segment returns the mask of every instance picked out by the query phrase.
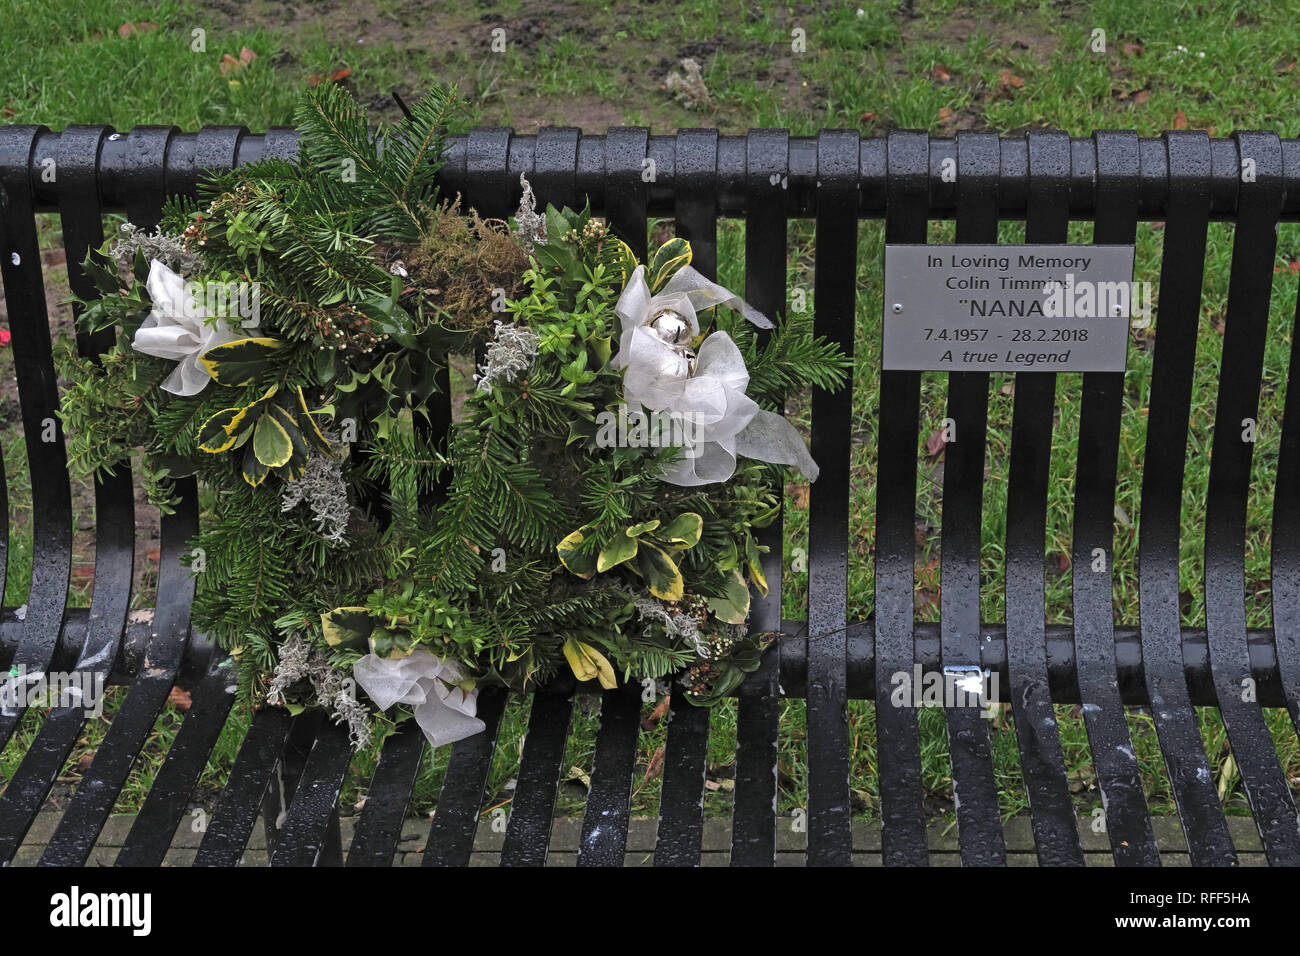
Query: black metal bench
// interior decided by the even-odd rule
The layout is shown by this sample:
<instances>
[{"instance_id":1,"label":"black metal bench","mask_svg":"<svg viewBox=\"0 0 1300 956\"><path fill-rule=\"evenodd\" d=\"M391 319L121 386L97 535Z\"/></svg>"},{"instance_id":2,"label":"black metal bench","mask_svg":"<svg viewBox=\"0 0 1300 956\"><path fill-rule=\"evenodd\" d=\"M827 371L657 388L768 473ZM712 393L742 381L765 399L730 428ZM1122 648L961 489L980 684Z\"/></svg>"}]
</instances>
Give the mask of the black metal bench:
<instances>
[{"instance_id":1,"label":"black metal bench","mask_svg":"<svg viewBox=\"0 0 1300 956\"><path fill-rule=\"evenodd\" d=\"M1278 221L1300 219L1300 141L1254 132L1218 140L1190 131L1145 140L1128 131L1075 139L1046 129L1013 138L970 132L946 139L907 131L872 140L844 130L801 139L773 129L726 137L706 129L652 137L645 128L618 128L601 137L555 127L530 136L483 128L454 138L442 184L490 217L512 213L526 172L541 202L593 205L643 257L647 216L671 215L695 249L695 267L713 276L717 217L746 218L746 299L769 314L785 307L787 219L816 217L816 330L852 350L858 218L884 218L887 242L926 242L928 220L955 217L957 242L996 242L999 219L1026 219L1026 242L1064 242L1071 220L1094 219L1096 243L1133 243L1139 220L1165 220L1158 343L1150 402L1140 516L1141 626L1113 624L1112 573L1091 571L1093 549L1111 552L1124 375L1085 373L1075 489L1072 627L1045 626L1043 558L1055 376L1041 371L1017 375L1007 504L1005 625L980 622L980 523L988 386L986 373L950 374L947 409L965 438L947 447L942 536L942 624L914 624L914 527L920 372L879 374L875 618L848 623L850 389L812 396L813 452L823 471L811 494L808 622L780 621L780 527L768 530L770 596L755 604L752 626L784 635L739 691L739 737L729 855L732 865L772 865L775 850L779 698L807 698L807 863L844 865L852 860L847 699L876 701L883 863L928 863L916 709L889 707L891 673L973 664L996 670L1012 706L1039 863L1084 863L1052 703L1082 703L1115 864L1156 865L1161 861L1123 706L1150 706L1193 864L1224 865L1237 861L1193 708L1220 707L1268 862L1300 864L1300 820L1260 708L1285 707L1300 720L1300 390L1288 390L1272 511L1273 630L1248 630L1243 599L1245 520L1252 450L1238 423L1257 414ZM0 621L0 667L100 671L131 688L40 860L44 865L85 863L174 684L193 688L193 704L115 863L160 864L233 704L233 686L219 654L187 624L194 584L179 559L199 521L195 486L182 482L183 505L163 520L157 606L150 619L128 620L133 568L133 492L129 474L97 484L95 581L89 611L67 608L73 525L63 442L40 440L58 405L34 213L59 212L73 291L92 292L77 264L102 238L102 214L116 209L151 227L166 194L193 192L200 171L295 152L293 130L137 128L122 135L95 125L55 133L39 127L0 127L0 254L32 481L33 577L25 618L6 608ZM257 712L194 861L207 866L238 863L266 799L288 810L269 814L271 864L385 865L392 861L425 743L411 722L387 742L348 848L341 844L336 802L351 757L345 729L269 707ZM1178 569L1180 509L1208 223L1236 222L1205 519L1207 629L1181 626ZM571 710L570 686L536 695L501 858L507 866L545 863ZM578 864L623 864L641 700L638 689L605 691ZM709 713L685 704L673 697L654 863L699 863ZM947 709L961 862L993 866L1007 860L986 723L975 708ZM424 853L425 866L469 862L504 697L484 692L479 707L488 731L455 745ZM52 711L0 798L0 864L13 858L85 724L80 708ZM0 748L9 743L19 719L0 716ZM81 336L83 354L104 348L104 337ZM1242 157L1254 160L1253 182L1240 176ZM954 159L956 182L939 171Z\"/></svg>"}]
</instances>

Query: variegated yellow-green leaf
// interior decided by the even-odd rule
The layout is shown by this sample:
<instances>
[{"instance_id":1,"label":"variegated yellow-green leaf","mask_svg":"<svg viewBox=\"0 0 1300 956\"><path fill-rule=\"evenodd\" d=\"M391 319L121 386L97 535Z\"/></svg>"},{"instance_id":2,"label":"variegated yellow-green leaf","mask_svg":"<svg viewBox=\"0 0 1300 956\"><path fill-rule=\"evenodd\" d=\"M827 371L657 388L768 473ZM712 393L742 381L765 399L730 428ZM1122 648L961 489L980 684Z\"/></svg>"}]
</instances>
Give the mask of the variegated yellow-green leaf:
<instances>
[{"instance_id":1,"label":"variegated yellow-green leaf","mask_svg":"<svg viewBox=\"0 0 1300 956\"><path fill-rule=\"evenodd\" d=\"M710 609L717 618L729 624L744 624L749 611L750 601L750 593L740 570L736 567L725 579L725 596L718 598L708 598Z\"/></svg>"},{"instance_id":2,"label":"variegated yellow-green leaf","mask_svg":"<svg viewBox=\"0 0 1300 956\"><path fill-rule=\"evenodd\" d=\"M254 450L254 446L251 442L246 444L242 465L242 477L251 487L258 487L270 472L270 468L258 460Z\"/></svg>"},{"instance_id":3,"label":"variegated yellow-green leaf","mask_svg":"<svg viewBox=\"0 0 1300 956\"><path fill-rule=\"evenodd\" d=\"M630 537L636 537L645 533L656 530L660 524L659 519L654 519L631 526L626 529L626 534Z\"/></svg>"},{"instance_id":4,"label":"variegated yellow-green leaf","mask_svg":"<svg viewBox=\"0 0 1300 956\"><path fill-rule=\"evenodd\" d=\"M215 454L227 451L237 446L242 439L246 440L248 433L247 426L241 428L249 408L233 407L214 413L201 425L198 436L198 446L202 451Z\"/></svg>"},{"instance_id":5,"label":"variegated yellow-green leaf","mask_svg":"<svg viewBox=\"0 0 1300 956\"><path fill-rule=\"evenodd\" d=\"M321 614L322 634L327 645L334 648L358 650L365 647L374 627L374 620L370 615L366 608L357 606L343 606Z\"/></svg>"},{"instance_id":6,"label":"variegated yellow-green leaf","mask_svg":"<svg viewBox=\"0 0 1300 956\"><path fill-rule=\"evenodd\" d=\"M684 582L680 570L666 551L642 539L638 550L638 554L633 566L645 580L648 588L654 596L666 601L680 601L684 593Z\"/></svg>"},{"instance_id":7,"label":"variegated yellow-green leaf","mask_svg":"<svg viewBox=\"0 0 1300 956\"><path fill-rule=\"evenodd\" d=\"M564 538L557 546L557 553L561 561L570 572L584 579L589 579L596 573L597 561L596 556L581 548L587 534L592 530L593 525L585 525Z\"/></svg>"},{"instance_id":8,"label":"variegated yellow-green leaf","mask_svg":"<svg viewBox=\"0 0 1300 956\"><path fill-rule=\"evenodd\" d=\"M252 445L257 461L269 468L276 468L286 464L293 455L293 445L285 426L272 413L263 415L258 419L254 432Z\"/></svg>"},{"instance_id":9,"label":"variegated yellow-green leaf","mask_svg":"<svg viewBox=\"0 0 1300 956\"><path fill-rule=\"evenodd\" d=\"M299 425L308 443L316 447L320 451L327 453L331 452L330 445L321 432L313 414L309 411L301 386L297 386L297 394L299 405L299 410L297 416Z\"/></svg>"},{"instance_id":10,"label":"variegated yellow-green leaf","mask_svg":"<svg viewBox=\"0 0 1300 956\"><path fill-rule=\"evenodd\" d=\"M751 535L746 537L746 563L749 579L758 590L762 597L768 597L769 587L761 565L761 555L756 541Z\"/></svg>"},{"instance_id":11,"label":"variegated yellow-green leaf","mask_svg":"<svg viewBox=\"0 0 1300 956\"><path fill-rule=\"evenodd\" d=\"M630 533L632 529L615 535L610 543L599 552L596 567L597 573L603 573L614 567L635 557L638 550L638 540Z\"/></svg>"},{"instance_id":12,"label":"variegated yellow-green leaf","mask_svg":"<svg viewBox=\"0 0 1300 956\"><path fill-rule=\"evenodd\" d=\"M205 351L200 360L214 380L223 385L236 387L251 384L269 365L272 351L281 348L281 343L274 338L249 337L216 346Z\"/></svg>"},{"instance_id":13,"label":"variegated yellow-green leaf","mask_svg":"<svg viewBox=\"0 0 1300 956\"><path fill-rule=\"evenodd\" d=\"M577 680L584 681L597 679L603 689L613 689L617 687L617 680L611 664L602 653L590 645L569 637L563 646L563 653Z\"/></svg>"},{"instance_id":14,"label":"variegated yellow-green leaf","mask_svg":"<svg viewBox=\"0 0 1300 956\"><path fill-rule=\"evenodd\" d=\"M288 461L275 471L284 480L297 480L305 471L310 452L306 439L292 413L281 406L272 404L266 415L275 417L287 434L292 446L292 452Z\"/></svg>"},{"instance_id":15,"label":"variegated yellow-green leaf","mask_svg":"<svg viewBox=\"0 0 1300 956\"><path fill-rule=\"evenodd\" d=\"M647 280L652 293L657 293L668 282L672 275L692 261L692 249L685 239L674 237L656 249L651 256L647 271Z\"/></svg>"},{"instance_id":16,"label":"variegated yellow-green leaf","mask_svg":"<svg viewBox=\"0 0 1300 956\"><path fill-rule=\"evenodd\" d=\"M660 529L657 537L687 548L693 547L699 542L702 532L703 519L698 513L687 512L678 516Z\"/></svg>"}]
</instances>

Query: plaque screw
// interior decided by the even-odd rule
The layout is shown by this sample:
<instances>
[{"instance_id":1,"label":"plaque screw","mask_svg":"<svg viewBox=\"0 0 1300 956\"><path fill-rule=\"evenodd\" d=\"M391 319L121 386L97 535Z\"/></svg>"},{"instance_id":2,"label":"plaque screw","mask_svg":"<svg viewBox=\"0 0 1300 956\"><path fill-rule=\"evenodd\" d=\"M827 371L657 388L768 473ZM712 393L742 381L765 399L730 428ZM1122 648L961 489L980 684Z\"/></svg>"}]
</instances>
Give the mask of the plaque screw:
<instances>
[{"instance_id":1,"label":"plaque screw","mask_svg":"<svg viewBox=\"0 0 1300 956\"><path fill-rule=\"evenodd\" d=\"M903 312L903 307L901 303L894 303L892 306L892 311L897 314Z\"/></svg>"}]
</instances>

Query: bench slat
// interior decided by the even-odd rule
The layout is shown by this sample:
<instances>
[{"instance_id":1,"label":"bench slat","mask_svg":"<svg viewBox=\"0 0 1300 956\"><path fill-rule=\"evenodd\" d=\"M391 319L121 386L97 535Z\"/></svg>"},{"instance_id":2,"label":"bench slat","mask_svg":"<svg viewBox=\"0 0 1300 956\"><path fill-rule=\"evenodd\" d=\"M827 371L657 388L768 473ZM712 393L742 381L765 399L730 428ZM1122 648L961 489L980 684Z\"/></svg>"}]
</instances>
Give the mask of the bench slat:
<instances>
[{"instance_id":1,"label":"bench slat","mask_svg":"<svg viewBox=\"0 0 1300 956\"><path fill-rule=\"evenodd\" d=\"M294 723L310 717L294 718L285 708L263 707L256 712L216 806L195 858L194 866L236 866L246 848L273 774L282 754Z\"/></svg>"},{"instance_id":2,"label":"bench slat","mask_svg":"<svg viewBox=\"0 0 1300 956\"><path fill-rule=\"evenodd\" d=\"M1124 396L1124 373L1084 372L1076 467L1072 571L1077 671L1086 730L1105 807L1105 824L1117 865L1159 866L1159 856L1144 796L1143 786L1119 691L1114 645L1113 612L1114 514L1119 439ZM1137 134L1107 131L1094 136L1099 202L1094 230L1094 243L1135 243L1139 170ZM1093 570L1100 553L1105 570Z\"/></svg>"},{"instance_id":3,"label":"bench slat","mask_svg":"<svg viewBox=\"0 0 1300 956\"><path fill-rule=\"evenodd\" d=\"M640 700L635 688L621 688L603 692L590 784L583 821L577 862L579 866L622 866L626 845L631 787L640 725Z\"/></svg>"},{"instance_id":4,"label":"bench slat","mask_svg":"<svg viewBox=\"0 0 1300 956\"><path fill-rule=\"evenodd\" d=\"M322 723L294 793L270 860L272 866L295 866L330 865L331 861L323 854L337 827L337 804L352 754L348 728L325 718Z\"/></svg>"},{"instance_id":5,"label":"bench slat","mask_svg":"<svg viewBox=\"0 0 1300 956\"><path fill-rule=\"evenodd\" d=\"M422 860L422 866L462 866L468 863L472 851L484 793L495 747L496 738L507 695L501 688L490 688L479 695L476 714L485 724L485 730L475 736L455 742Z\"/></svg>"},{"instance_id":6,"label":"bench slat","mask_svg":"<svg viewBox=\"0 0 1300 956\"><path fill-rule=\"evenodd\" d=\"M981 666L980 575L983 482L989 377L985 372L955 372L948 375L947 417L955 423L958 440L945 446L942 497L941 560L941 647L945 665ZM1006 863L988 723L981 706L971 706L969 700L944 703L962 863L969 866L1000 866ZM956 243L996 243L998 239L998 178L1001 167L1001 149L997 133L958 132Z\"/></svg>"},{"instance_id":7,"label":"bench slat","mask_svg":"<svg viewBox=\"0 0 1300 956\"><path fill-rule=\"evenodd\" d=\"M1016 374L1008 474L1005 577L1006 634L1009 686L1021 767L1030 809L1038 862L1046 866L1083 866L1084 858L1065 768L1047 670L1044 588L1044 564L1047 502L1055 402L1056 375L1052 372L1021 372ZM1034 130L1027 133L1028 208L1026 214L1026 243L1064 243L1067 239L1070 159L1070 138L1062 131Z\"/></svg>"},{"instance_id":8,"label":"bench slat","mask_svg":"<svg viewBox=\"0 0 1300 956\"><path fill-rule=\"evenodd\" d=\"M1257 419L1282 187L1282 150L1275 133L1235 133L1240 159L1255 162L1255 181L1241 183L1234 240L1205 517L1206 606L1212 668L1220 709L1235 759L1270 863L1276 865L1300 865L1300 828L1293 799L1260 708L1246 681L1253 681L1247 648L1244 596L1247 499L1251 489L1251 465L1254 442L1242 439L1246 423Z\"/></svg>"},{"instance_id":9,"label":"bench slat","mask_svg":"<svg viewBox=\"0 0 1300 956\"><path fill-rule=\"evenodd\" d=\"M1165 142L1170 182L1160 279L1160 321L1148 402L1147 444L1143 466L1139 535L1139 594L1144 673L1152 705L1151 713L1187 840L1191 863L1198 866L1234 865L1237 858L1187 687L1180 619L1180 534L1183 487L1209 215L1210 152L1208 135L1201 131L1168 132Z\"/></svg>"},{"instance_id":10,"label":"bench slat","mask_svg":"<svg viewBox=\"0 0 1300 956\"><path fill-rule=\"evenodd\" d=\"M680 688L673 689L661 791L658 834L654 861L656 866L698 866L703 829L703 806L708 744L709 714L686 701ZM691 242L693 268L709 280L717 280L716 232L717 228L717 130L679 130L676 141L676 177L679 183L676 198L676 235Z\"/></svg>"},{"instance_id":11,"label":"bench slat","mask_svg":"<svg viewBox=\"0 0 1300 956\"><path fill-rule=\"evenodd\" d=\"M654 864L658 866L699 866L703 832L704 787L706 782L710 711L690 703L678 689L671 697L671 717L667 733Z\"/></svg>"},{"instance_id":12,"label":"bench slat","mask_svg":"<svg viewBox=\"0 0 1300 956\"><path fill-rule=\"evenodd\" d=\"M928 863L917 716L914 708L893 706L891 674L912 672L915 656L913 635L914 603L915 494L917 469L920 373L912 371L880 371L877 454L875 611L876 637L875 704L878 745L883 861L886 865L924 865ZM929 137L924 133L897 131L887 137L887 204L884 235L886 243L924 243L927 236Z\"/></svg>"},{"instance_id":13,"label":"bench slat","mask_svg":"<svg viewBox=\"0 0 1300 956\"><path fill-rule=\"evenodd\" d=\"M184 817L191 797L219 738L234 701L236 672L228 658L218 657L193 693L189 710L115 861L115 866L156 866L162 864L177 828Z\"/></svg>"},{"instance_id":14,"label":"bench slat","mask_svg":"<svg viewBox=\"0 0 1300 956\"><path fill-rule=\"evenodd\" d=\"M194 590L194 578L180 560L198 527L197 483L193 477L176 479L177 502L173 512L162 517L158 588L161 600L155 613L150 642L142 669L94 756L41 859L41 866L69 866L84 865L139 754L147 742L178 675L188 641L188 617Z\"/></svg>"},{"instance_id":15,"label":"bench slat","mask_svg":"<svg viewBox=\"0 0 1300 956\"><path fill-rule=\"evenodd\" d=\"M0 126L0 187L6 194L6 205L0 212L0 268L12 341L15 379L19 390L25 444L30 476L32 544L30 589L19 644L10 665L31 674L48 670L61 632L69 587L72 538L71 496L53 364L51 335L28 167L40 126ZM0 749L7 745L26 708L17 707L0 716ZM42 440L52 427L56 441Z\"/></svg>"},{"instance_id":16,"label":"bench slat","mask_svg":"<svg viewBox=\"0 0 1300 956\"><path fill-rule=\"evenodd\" d=\"M425 740L415 720L407 720L398 725L397 730L385 741L378 766L369 786L347 857L347 866L390 866L401 838L403 825L425 750Z\"/></svg>"},{"instance_id":17,"label":"bench slat","mask_svg":"<svg viewBox=\"0 0 1300 956\"><path fill-rule=\"evenodd\" d=\"M501 866L541 866L545 864L551 835L552 822L571 718L572 702L567 695L538 693L533 695L529 724L500 860Z\"/></svg>"},{"instance_id":18,"label":"bench slat","mask_svg":"<svg viewBox=\"0 0 1300 956\"><path fill-rule=\"evenodd\" d=\"M835 393L813 387L811 403L811 455L821 468L818 480L811 486L809 502L807 747L808 751L808 860L811 865L851 865L851 832L846 657L848 554L852 388L851 380ZM817 140L817 188L814 334L838 344L847 356L853 355L857 261L859 136L849 131L822 131Z\"/></svg>"}]
</instances>

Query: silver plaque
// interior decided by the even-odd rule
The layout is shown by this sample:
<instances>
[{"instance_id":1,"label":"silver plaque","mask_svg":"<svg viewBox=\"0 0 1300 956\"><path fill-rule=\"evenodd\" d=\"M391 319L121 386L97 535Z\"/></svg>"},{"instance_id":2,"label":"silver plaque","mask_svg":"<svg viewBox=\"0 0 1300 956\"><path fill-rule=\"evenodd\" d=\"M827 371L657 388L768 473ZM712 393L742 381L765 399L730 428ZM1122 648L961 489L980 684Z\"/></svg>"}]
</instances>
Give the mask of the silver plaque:
<instances>
[{"instance_id":1,"label":"silver plaque","mask_svg":"<svg viewBox=\"0 0 1300 956\"><path fill-rule=\"evenodd\" d=\"M1151 312L1148 284L1133 282L1134 247L1130 245L957 245L901 244L886 246L884 275L883 366L884 370L1122 372L1125 368L1130 325L1149 323Z\"/></svg>"}]
</instances>

